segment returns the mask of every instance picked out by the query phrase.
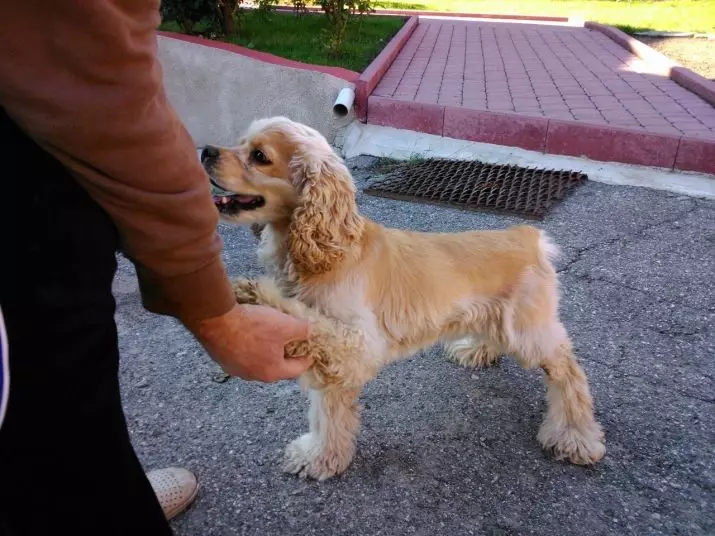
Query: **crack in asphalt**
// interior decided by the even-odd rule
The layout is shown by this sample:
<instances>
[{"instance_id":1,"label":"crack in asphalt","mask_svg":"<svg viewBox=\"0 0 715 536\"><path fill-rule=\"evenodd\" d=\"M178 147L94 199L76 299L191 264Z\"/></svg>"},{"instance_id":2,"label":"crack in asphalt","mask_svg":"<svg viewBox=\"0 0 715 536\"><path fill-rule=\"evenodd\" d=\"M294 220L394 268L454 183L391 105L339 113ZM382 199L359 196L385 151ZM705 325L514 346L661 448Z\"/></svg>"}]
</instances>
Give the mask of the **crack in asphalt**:
<instances>
[{"instance_id":1,"label":"crack in asphalt","mask_svg":"<svg viewBox=\"0 0 715 536\"><path fill-rule=\"evenodd\" d=\"M612 245L622 241L626 242L631 238L641 236L646 232L661 226L674 223L698 210L700 207L694 200L690 200L692 206L688 209L679 213L675 217L671 217L651 224L646 225L632 232L616 237L611 238L576 250L576 258L572 259L565 265L558 269L556 273L566 273L578 262L584 258L584 255L602 247ZM631 290L636 290L647 293L647 291L635 288L631 288ZM607 281L616 284L623 284L610 281L605 279Z\"/></svg>"}]
</instances>

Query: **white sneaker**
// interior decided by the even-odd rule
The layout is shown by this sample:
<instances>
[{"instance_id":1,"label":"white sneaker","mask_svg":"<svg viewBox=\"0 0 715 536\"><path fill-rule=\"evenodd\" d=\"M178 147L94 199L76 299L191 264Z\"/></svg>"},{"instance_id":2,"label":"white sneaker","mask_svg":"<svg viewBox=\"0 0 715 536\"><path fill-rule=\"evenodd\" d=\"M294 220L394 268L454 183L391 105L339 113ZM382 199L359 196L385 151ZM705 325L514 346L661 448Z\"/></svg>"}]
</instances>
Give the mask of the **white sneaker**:
<instances>
[{"instance_id":1,"label":"white sneaker","mask_svg":"<svg viewBox=\"0 0 715 536\"><path fill-rule=\"evenodd\" d=\"M171 467L152 471L146 474L161 505L167 520L171 519L187 508L194 501L199 489L199 485L195 475L186 469L175 467Z\"/></svg>"}]
</instances>

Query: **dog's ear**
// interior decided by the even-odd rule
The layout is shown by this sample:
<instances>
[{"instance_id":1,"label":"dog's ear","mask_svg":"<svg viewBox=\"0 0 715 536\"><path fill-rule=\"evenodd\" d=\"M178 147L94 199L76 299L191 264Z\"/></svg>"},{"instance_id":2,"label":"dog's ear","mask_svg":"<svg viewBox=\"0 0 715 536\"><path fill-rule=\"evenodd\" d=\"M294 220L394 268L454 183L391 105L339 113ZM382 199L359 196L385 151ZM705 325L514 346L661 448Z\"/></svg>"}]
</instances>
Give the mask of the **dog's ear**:
<instances>
[{"instance_id":1,"label":"dog's ear","mask_svg":"<svg viewBox=\"0 0 715 536\"><path fill-rule=\"evenodd\" d=\"M289 249L291 260L299 272L318 274L329 272L344 259L348 249L359 241L364 228L364 222L358 213L355 198L355 188L350 173L340 158L335 154L327 143L322 144L312 141L301 145L291 163L292 179L298 195L298 202L291 221L289 233Z\"/></svg>"}]
</instances>

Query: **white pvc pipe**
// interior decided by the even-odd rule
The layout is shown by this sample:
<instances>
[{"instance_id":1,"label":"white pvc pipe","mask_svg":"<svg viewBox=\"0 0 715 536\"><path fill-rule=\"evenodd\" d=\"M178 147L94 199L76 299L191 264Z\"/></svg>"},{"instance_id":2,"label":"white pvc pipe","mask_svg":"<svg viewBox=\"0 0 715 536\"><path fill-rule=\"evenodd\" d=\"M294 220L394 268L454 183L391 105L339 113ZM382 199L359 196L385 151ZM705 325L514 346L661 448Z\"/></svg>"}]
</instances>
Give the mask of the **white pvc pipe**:
<instances>
[{"instance_id":1,"label":"white pvc pipe","mask_svg":"<svg viewBox=\"0 0 715 536\"><path fill-rule=\"evenodd\" d=\"M339 93L333 107L333 111L337 116L342 117L347 116L354 102L355 96L355 92L353 88L349 87L345 87Z\"/></svg>"}]
</instances>

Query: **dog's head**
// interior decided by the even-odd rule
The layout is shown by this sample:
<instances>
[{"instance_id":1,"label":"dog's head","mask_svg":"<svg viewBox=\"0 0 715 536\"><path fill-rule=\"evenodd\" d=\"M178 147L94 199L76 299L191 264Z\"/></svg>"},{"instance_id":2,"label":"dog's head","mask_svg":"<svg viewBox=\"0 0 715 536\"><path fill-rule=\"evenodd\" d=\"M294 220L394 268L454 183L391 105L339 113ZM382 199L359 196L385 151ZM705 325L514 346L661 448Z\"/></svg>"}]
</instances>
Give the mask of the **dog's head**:
<instances>
[{"instance_id":1,"label":"dog's head","mask_svg":"<svg viewBox=\"0 0 715 536\"><path fill-rule=\"evenodd\" d=\"M289 228L289 248L293 262L301 269L313 273L323 273L330 270L335 263L343 259L347 248L358 240L363 230L363 223L357 212L355 201L355 188L350 173L322 135L314 129L283 117L274 117L253 122L236 148L205 147L200 157L211 179L215 203L224 222L240 224L274 224L285 223Z\"/></svg>"},{"instance_id":2,"label":"dog's head","mask_svg":"<svg viewBox=\"0 0 715 536\"><path fill-rule=\"evenodd\" d=\"M289 137L282 132L292 123L280 118L258 121L252 124L237 146L230 148L207 146L202 150L201 161L210 178L215 203L224 222L238 224L267 224L289 219L297 203L297 196L291 180L290 162L294 149Z\"/></svg>"}]
</instances>

